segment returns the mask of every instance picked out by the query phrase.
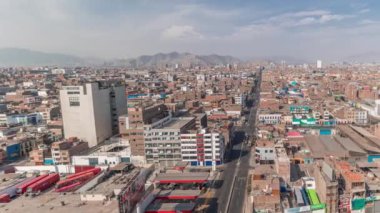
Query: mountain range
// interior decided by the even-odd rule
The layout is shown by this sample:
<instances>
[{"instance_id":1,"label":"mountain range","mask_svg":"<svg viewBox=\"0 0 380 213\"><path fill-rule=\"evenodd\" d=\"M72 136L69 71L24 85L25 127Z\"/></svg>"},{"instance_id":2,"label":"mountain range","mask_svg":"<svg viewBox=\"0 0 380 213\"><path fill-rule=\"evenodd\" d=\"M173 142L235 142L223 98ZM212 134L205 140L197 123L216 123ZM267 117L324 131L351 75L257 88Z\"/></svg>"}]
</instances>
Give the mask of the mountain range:
<instances>
[{"instance_id":1,"label":"mountain range","mask_svg":"<svg viewBox=\"0 0 380 213\"><path fill-rule=\"evenodd\" d=\"M202 66L240 63L244 61L237 58L230 56L223 56L215 54L207 55L200 55L189 53L180 53L176 52L166 53L160 53L152 55L145 55L134 58L124 59L116 59L86 58L67 54L55 53L50 53L18 48L0 48L0 67L17 66L56 66L60 67L79 66L124 66L132 68L147 68L157 66L157 65L162 66L167 64L171 65L178 64L189 64ZM273 56L269 57L257 57L257 58L245 61L268 61L280 63L283 60L290 64L314 63L314 61L300 59L287 56ZM356 62L380 62L380 52L371 52L369 53L364 53L347 57L341 61Z\"/></svg>"},{"instance_id":2,"label":"mountain range","mask_svg":"<svg viewBox=\"0 0 380 213\"><path fill-rule=\"evenodd\" d=\"M16 48L2 48L0 51L0 66L49 66L53 65L62 66L79 65L83 64L84 60L82 58L70 55L55 53L47 53L43 52L24 49Z\"/></svg>"},{"instance_id":3,"label":"mountain range","mask_svg":"<svg viewBox=\"0 0 380 213\"><path fill-rule=\"evenodd\" d=\"M115 65L120 65L132 67L150 67L163 65L168 64L188 64L204 66L211 65L230 64L242 62L240 60L231 56L222 56L214 54L210 55L197 55L189 53L184 53L172 52L167 54L163 53L159 53L151 56L147 55L140 56L136 58L130 59L115 60Z\"/></svg>"},{"instance_id":4,"label":"mountain range","mask_svg":"<svg viewBox=\"0 0 380 213\"><path fill-rule=\"evenodd\" d=\"M189 64L205 66L206 65L231 64L240 62L240 60L231 56L222 56L214 54L210 55L197 55L189 53L180 53L176 52L166 53L160 53L153 55L145 55L129 59L114 59L108 60L93 58L84 58L67 54L53 53L49 53L25 49L15 48L0 48L0 66L73 66L96 65L125 66L134 68L143 67L152 67L157 65L174 64Z\"/></svg>"}]
</instances>

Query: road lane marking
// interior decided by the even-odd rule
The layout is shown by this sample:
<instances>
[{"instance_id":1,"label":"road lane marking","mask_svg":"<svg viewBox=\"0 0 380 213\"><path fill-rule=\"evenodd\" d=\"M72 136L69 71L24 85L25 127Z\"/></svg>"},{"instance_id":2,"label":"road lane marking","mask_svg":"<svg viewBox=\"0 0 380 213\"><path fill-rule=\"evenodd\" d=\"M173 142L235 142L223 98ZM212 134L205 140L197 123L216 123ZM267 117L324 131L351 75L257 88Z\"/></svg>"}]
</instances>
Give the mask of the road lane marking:
<instances>
[{"instance_id":1,"label":"road lane marking","mask_svg":"<svg viewBox=\"0 0 380 213\"><path fill-rule=\"evenodd\" d=\"M225 213L228 213L229 208L231 200L232 193L233 191L233 187L235 184L236 178L236 174L234 174L234 178L230 188L230 190L228 198L227 205L225 211Z\"/></svg>"}]
</instances>

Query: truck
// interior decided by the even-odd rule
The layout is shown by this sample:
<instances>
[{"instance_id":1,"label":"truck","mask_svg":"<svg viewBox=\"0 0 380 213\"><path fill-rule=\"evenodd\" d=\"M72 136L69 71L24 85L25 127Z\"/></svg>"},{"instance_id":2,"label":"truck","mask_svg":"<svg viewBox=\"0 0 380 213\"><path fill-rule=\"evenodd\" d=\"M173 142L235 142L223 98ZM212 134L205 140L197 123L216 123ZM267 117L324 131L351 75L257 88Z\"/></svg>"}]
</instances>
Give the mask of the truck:
<instances>
[{"instance_id":1,"label":"truck","mask_svg":"<svg viewBox=\"0 0 380 213\"><path fill-rule=\"evenodd\" d=\"M67 176L66 179L70 179L75 177L78 176L88 173L90 173L90 172L94 174L94 176L101 172L101 169L98 167L91 169L80 172L73 174Z\"/></svg>"},{"instance_id":2,"label":"truck","mask_svg":"<svg viewBox=\"0 0 380 213\"><path fill-rule=\"evenodd\" d=\"M72 185L76 183L80 183L81 184L86 182L96 176L94 174L93 172L87 172L89 173L84 173L84 174L63 180L58 181L55 187L56 189L56 191L60 191L61 188L64 187Z\"/></svg>"},{"instance_id":3,"label":"truck","mask_svg":"<svg viewBox=\"0 0 380 213\"><path fill-rule=\"evenodd\" d=\"M67 192L72 191L82 185L82 183L81 182L78 182L74 183L70 185L64 186L56 189L55 191L58 192Z\"/></svg>"},{"instance_id":4,"label":"truck","mask_svg":"<svg viewBox=\"0 0 380 213\"><path fill-rule=\"evenodd\" d=\"M27 182L24 182L16 187L16 191L18 195L24 194L29 186L44 178L48 176L47 174L45 175L41 175L39 176L26 181Z\"/></svg>"},{"instance_id":5,"label":"truck","mask_svg":"<svg viewBox=\"0 0 380 213\"><path fill-rule=\"evenodd\" d=\"M4 195L0 195L0 203L9 203L11 200L10 196L7 194L2 194Z\"/></svg>"},{"instance_id":6,"label":"truck","mask_svg":"<svg viewBox=\"0 0 380 213\"><path fill-rule=\"evenodd\" d=\"M32 196L37 195L42 192L54 185L55 183L59 181L60 177L59 174L55 173L51 173L53 174L50 174L46 177L34 183L27 187L27 194Z\"/></svg>"}]
</instances>

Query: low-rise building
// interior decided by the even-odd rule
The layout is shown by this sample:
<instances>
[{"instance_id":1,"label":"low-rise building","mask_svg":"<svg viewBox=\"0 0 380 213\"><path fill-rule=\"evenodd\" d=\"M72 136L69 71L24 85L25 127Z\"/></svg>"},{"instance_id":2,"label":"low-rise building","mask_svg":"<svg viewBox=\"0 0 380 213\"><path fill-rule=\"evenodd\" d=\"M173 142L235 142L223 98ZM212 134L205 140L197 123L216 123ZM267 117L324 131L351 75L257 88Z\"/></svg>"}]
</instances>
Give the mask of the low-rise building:
<instances>
[{"instance_id":1,"label":"low-rise building","mask_svg":"<svg viewBox=\"0 0 380 213\"><path fill-rule=\"evenodd\" d=\"M263 123L264 124L277 124L281 122L282 115L277 113L268 113L270 114L265 113L261 114L261 112L258 117L259 122Z\"/></svg>"},{"instance_id":2,"label":"low-rise building","mask_svg":"<svg viewBox=\"0 0 380 213\"><path fill-rule=\"evenodd\" d=\"M51 146L51 151L54 164L70 164L71 162L71 156L77 155L82 153L88 150L88 143L86 142L80 141L76 139L70 139L68 140L61 141L57 142L54 142Z\"/></svg>"},{"instance_id":3,"label":"low-rise building","mask_svg":"<svg viewBox=\"0 0 380 213\"><path fill-rule=\"evenodd\" d=\"M276 153L275 149L274 142L272 141L261 139L262 140L257 140L256 143L255 151L256 161L262 163L273 163L276 158Z\"/></svg>"}]
</instances>

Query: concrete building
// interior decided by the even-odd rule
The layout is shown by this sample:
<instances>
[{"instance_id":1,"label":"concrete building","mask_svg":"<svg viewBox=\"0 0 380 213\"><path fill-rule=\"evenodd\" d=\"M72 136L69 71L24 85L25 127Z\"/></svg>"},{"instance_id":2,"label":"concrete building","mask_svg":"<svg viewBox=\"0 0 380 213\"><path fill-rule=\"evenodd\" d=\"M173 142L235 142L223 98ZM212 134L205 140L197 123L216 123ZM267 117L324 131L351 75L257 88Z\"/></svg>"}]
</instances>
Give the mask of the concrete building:
<instances>
[{"instance_id":1,"label":"concrete building","mask_svg":"<svg viewBox=\"0 0 380 213\"><path fill-rule=\"evenodd\" d=\"M290 168L291 162L286 152L285 148L281 147L283 148L276 148L275 168L278 175L282 177L286 182L290 181L290 174L291 170Z\"/></svg>"},{"instance_id":2,"label":"concrete building","mask_svg":"<svg viewBox=\"0 0 380 213\"><path fill-rule=\"evenodd\" d=\"M280 180L278 177L274 177L266 174L260 174L256 175L252 175L251 194L251 199L253 202L253 206L254 212L270 212L277 213L282 212L281 208L280 187Z\"/></svg>"},{"instance_id":3,"label":"concrete building","mask_svg":"<svg viewBox=\"0 0 380 213\"><path fill-rule=\"evenodd\" d=\"M145 146L145 155L147 163L153 163L157 164L161 166L174 166L178 162L182 161L181 148L181 133L184 133L188 130L195 128L195 118L191 117L175 118L171 118L171 115L153 124L144 126Z\"/></svg>"},{"instance_id":4,"label":"concrete building","mask_svg":"<svg viewBox=\"0 0 380 213\"><path fill-rule=\"evenodd\" d=\"M256 157L256 161L262 163L273 163L276 158L276 152L275 147L273 141L265 140L257 140L256 143L255 151Z\"/></svg>"},{"instance_id":5,"label":"concrete building","mask_svg":"<svg viewBox=\"0 0 380 213\"><path fill-rule=\"evenodd\" d=\"M260 123L267 124L277 124L281 122L282 115L280 114L275 113L271 114L266 114L267 113L263 114L259 114L258 118Z\"/></svg>"},{"instance_id":6,"label":"concrete building","mask_svg":"<svg viewBox=\"0 0 380 213\"><path fill-rule=\"evenodd\" d=\"M120 117L119 124L120 132L123 138L125 138L129 141L131 148L131 154L135 156L145 156L144 141L144 125L149 125L169 116L167 108L164 104L157 104L153 105L145 106L146 105L134 106L128 107L128 115Z\"/></svg>"},{"instance_id":7,"label":"concrete building","mask_svg":"<svg viewBox=\"0 0 380 213\"><path fill-rule=\"evenodd\" d=\"M77 155L84 152L84 151L88 150L88 143L74 139L70 139L70 140L61 141L52 143L51 150L54 165L55 164L64 164L66 165L71 163L71 156Z\"/></svg>"},{"instance_id":8,"label":"concrete building","mask_svg":"<svg viewBox=\"0 0 380 213\"><path fill-rule=\"evenodd\" d=\"M207 115L204 113L198 113L194 114L196 121L195 119L196 125L196 129L202 129L207 128L208 124L207 126Z\"/></svg>"},{"instance_id":9,"label":"concrete building","mask_svg":"<svg viewBox=\"0 0 380 213\"><path fill-rule=\"evenodd\" d=\"M242 94L238 94L234 96L234 100L235 104L238 104L243 105L244 104L245 96Z\"/></svg>"},{"instance_id":10,"label":"concrete building","mask_svg":"<svg viewBox=\"0 0 380 213\"><path fill-rule=\"evenodd\" d=\"M35 164L36 165L44 165L44 161L46 154L46 150L40 149L36 149L29 152L29 160Z\"/></svg>"},{"instance_id":11,"label":"concrete building","mask_svg":"<svg viewBox=\"0 0 380 213\"><path fill-rule=\"evenodd\" d=\"M358 90L359 92L358 84L356 82L352 82L348 84L347 85L345 88L345 95L348 100L354 101L358 99Z\"/></svg>"},{"instance_id":12,"label":"concrete building","mask_svg":"<svg viewBox=\"0 0 380 213\"><path fill-rule=\"evenodd\" d=\"M90 147L93 147L107 139L113 135L118 133L118 117L127 112L127 106L125 94L125 86L118 82L96 82L92 83L87 83L81 86L67 86L60 90L60 98L65 138L75 137L88 142Z\"/></svg>"},{"instance_id":13,"label":"concrete building","mask_svg":"<svg viewBox=\"0 0 380 213\"><path fill-rule=\"evenodd\" d=\"M317 65L317 69L321 69L322 67L322 60L317 60L317 64L315 65Z\"/></svg>"},{"instance_id":14,"label":"concrete building","mask_svg":"<svg viewBox=\"0 0 380 213\"><path fill-rule=\"evenodd\" d=\"M365 178L363 174L359 172L360 171L353 167L347 162L345 161L337 161L339 162L335 162L335 166L337 174L338 184L339 182L339 188L340 188L345 191L349 198L364 198L366 194Z\"/></svg>"},{"instance_id":15,"label":"concrete building","mask_svg":"<svg viewBox=\"0 0 380 213\"><path fill-rule=\"evenodd\" d=\"M313 176L315 177L316 187L317 185L316 190L319 196L319 198L321 202L326 204L326 212L329 213L333 213L338 212L338 202L339 198L338 189L338 183L334 169L327 163L322 161L321 165L315 164L315 169L314 167Z\"/></svg>"},{"instance_id":16,"label":"concrete building","mask_svg":"<svg viewBox=\"0 0 380 213\"><path fill-rule=\"evenodd\" d=\"M207 133L206 130L202 130L196 133L189 133L181 134L181 145L182 161L187 161L193 166L208 166L219 165L223 163L224 151L224 138L221 133L215 132L211 132Z\"/></svg>"},{"instance_id":17,"label":"concrete building","mask_svg":"<svg viewBox=\"0 0 380 213\"><path fill-rule=\"evenodd\" d=\"M376 100L375 101L370 103L371 104L361 104L360 107L364 110L368 111L368 114L374 117L379 118L380 118L380 99Z\"/></svg>"},{"instance_id":18,"label":"concrete building","mask_svg":"<svg viewBox=\"0 0 380 213\"><path fill-rule=\"evenodd\" d=\"M364 110L358 109L348 108L350 109L345 110L344 112L344 116L350 123L361 124L367 124L368 122L368 112Z\"/></svg>"},{"instance_id":19,"label":"concrete building","mask_svg":"<svg viewBox=\"0 0 380 213\"><path fill-rule=\"evenodd\" d=\"M118 137L113 137L109 140L107 140L107 143L101 146L94 152L88 155L84 155L72 156L72 165L89 165L93 166L116 165L122 162L127 163L131 163L131 162L135 165L139 165L143 163L137 162L133 162L133 159L131 159L131 151L129 143L126 139Z\"/></svg>"}]
</instances>

